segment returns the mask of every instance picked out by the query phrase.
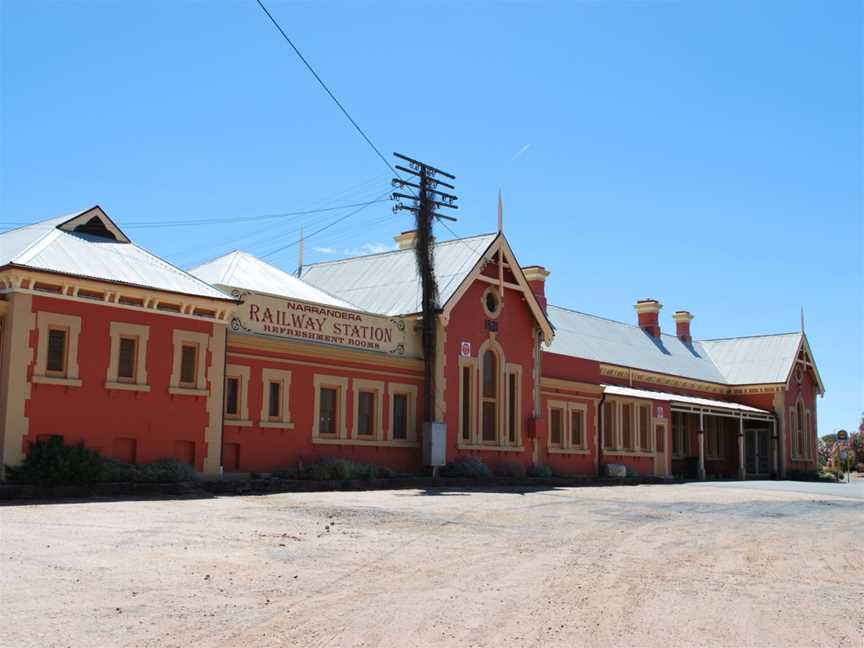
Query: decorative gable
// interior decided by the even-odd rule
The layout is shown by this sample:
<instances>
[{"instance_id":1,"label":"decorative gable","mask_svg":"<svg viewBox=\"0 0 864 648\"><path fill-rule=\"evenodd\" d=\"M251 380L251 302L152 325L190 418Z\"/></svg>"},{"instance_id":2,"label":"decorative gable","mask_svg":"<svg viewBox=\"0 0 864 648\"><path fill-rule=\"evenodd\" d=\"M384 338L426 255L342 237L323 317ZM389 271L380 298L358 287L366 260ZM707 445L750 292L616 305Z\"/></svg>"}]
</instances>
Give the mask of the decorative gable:
<instances>
[{"instance_id":1,"label":"decorative gable","mask_svg":"<svg viewBox=\"0 0 864 648\"><path fill-rule=\"evenodd\" d=\"M131 241L98 205L82 212L57 226L57 229L71 233L78 233L123 243L130 243Z\"/></svg>"}]
</instances>

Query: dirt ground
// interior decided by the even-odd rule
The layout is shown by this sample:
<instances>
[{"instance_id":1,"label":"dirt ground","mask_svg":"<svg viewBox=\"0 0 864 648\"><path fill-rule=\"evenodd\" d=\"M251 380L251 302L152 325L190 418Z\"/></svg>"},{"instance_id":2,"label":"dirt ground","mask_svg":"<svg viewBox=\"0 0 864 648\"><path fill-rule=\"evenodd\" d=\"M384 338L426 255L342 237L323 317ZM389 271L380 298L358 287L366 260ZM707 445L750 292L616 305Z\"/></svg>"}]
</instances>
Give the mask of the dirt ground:
<instances>
[{"instance_id":1,"label":"dirt ground","mask_svg":"<svg viewBox=\"0 0 864 648\"><path fill-rule=\"evenodd\" d=\"M24 504L0 507L0 601L4 626L0 644L11 647L101 646L334 646L784 646L864 646L864 500L845 496L691 484L493 491L463 490L291 494L189 500Z\"/></svg>"}]
</instances>

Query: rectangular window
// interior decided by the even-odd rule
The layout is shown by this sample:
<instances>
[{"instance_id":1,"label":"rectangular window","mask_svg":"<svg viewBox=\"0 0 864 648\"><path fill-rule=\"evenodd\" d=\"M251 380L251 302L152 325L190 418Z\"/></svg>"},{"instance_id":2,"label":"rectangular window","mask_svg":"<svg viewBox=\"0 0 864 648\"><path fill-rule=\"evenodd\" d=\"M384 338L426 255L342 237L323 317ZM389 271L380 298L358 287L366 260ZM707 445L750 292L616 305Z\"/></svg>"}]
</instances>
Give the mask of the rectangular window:
<instances>
[{"instance_id":1,"label":"rectangular window","mask_svg":"<svg viewBox=\"0 0 864 648\"><path fill-rule=\"evenodd\" d=\"M358 397L358 406L357 413L358 417L357 426L357 433L361 436L372 436L375 431L375 393L367 391L360 391Z\"/></svg>"},{"instance_id":2,"label":"rectangular window","mask_svg":"<svg viewBox=\"0 0 864 648\"><path fill-rule=\"evenodd\" d=\"M672 412L672 442L673 440L672 453L673 457L685 457L689 452L687 445L687 422L685 414L678 412Z\"/></svg>"},{"instance_id":3,"label":"rectangular window","mask_svg":"<svg viewBox=\"0 0 864 648\"><path fill-rule=\"evenodd\" d=\"M183 386L188 386L195 387L197 383L197 362L198 350L197 345L191 344L183 344L181 350L180 384Z\"/></svg>"},{"instance_id":4,"label":"rectangular window","mask_svg":"<svg viewBox=\"0 0 864 648\"><path fill-rule=\"evenodd\" d=\"M282 384L280 381L269 381L268 390L269 399L268 400L268 416L270 420L279 420L281 416L281 406Z\"/></svg>"},{"instance_id":5,"label":"rectangular window","mask_svg":"<svg viewBox=\"0 0 864 648\"><path fill-rule=\"evenodd\" d=\"M557 447L561 447L564 434L564 410L560 408L552 408L550 412L550 444Z\"/></svg>"},{"instance_id":6,"label":"rectangular window","mask_svg":"<svg viewBox=\"0 0 864 648\"><path fill-rule=\"evenodd\" d=\"M650 405L639 405L639 442L640 450L645 451L651 451L650 409Z\"/></svg>"},{"instance_id":7,"label":"rectangular window","mask_svg":"<svg viewBox=\"0 0 864 648\"><path fill-rule=\"evenodd\" d=\"M508 376L508 428L509 434L508 436L510 444L515 445L517 440L517 428L518 422L517 418L518 402L517 375L511 372Z\"/></svg>"},{"instance_id":8,"label":"rectangular window","mask_svg":"<svg viewBox=\"0 0 864 648\"><path fill-rule=\"evenodd\" d=\"M603 412L603 445L604 449L615 449L617 444L615 436L616 422L616 403L613 401L608 401L604 403Z\"/></svg>"},{"instance_id":9,"label":"rectangular window","mask_svg":"<svg viewBox=\"0 0 864 648\"><path fill-rule=\"evenodd\" d=\"M392 421L393 437L396 440L407 440L408 420L408 396L405 394L393 394L393 423Z\"/></svg>"},{"instance_id":10,"label":"rectangular window","mask_svg":"<svg viewBox=\"0 0 864 648\"><path fill-rule=\"evenodd\" d=\"M633 405L629 403L624 403L621 407L621 415L622 445L624 450L632 450L634 446L633 439Z\"/></svg>"},{"instance_id":11,"label":"rectangular window","mask_svg":"<svg viewBox=\"0 0 864 648\"><path fill-rule=\"evenodd\" d=\"M118 363L117 376L118 382L126 382L131 383L135 382L136 374L137 338L127 337L121 337L118 346Z\"/></svg>"},{"instance_id":12,"label":"rectangular window","mask_svg":"<svg viewBox=\"0 0 864 648\"><path fill-rule=\"evenodd\" d=\"M234 417L239 417L239 411L240 381L238 377L226 377L225 411L226 415Z\"/></svg>"},{"instance_id":13,"label":"rectangular window","mask_svg":"<svg viewBox=\"0 0 864 648\"><path fill-rule=\"evenodd\" d=\"M471 442L471 395L472 391L471 387L472 367L466 366L462 368L462 409L461 413L462 429L462 440Z\"/></svg>"},{"instance_id":14,"label":"rectangular window","mask_svg":"<svg viewBox=\"0 0 864 648\"><path fill-rule=\"evenodd\" d=\"M585 447L585 430L584 411L580 410L571 410L571 446L574 448L580 449Z\"/></svg>"},{"instance_id":15,"label":"rectangular window","mask_svg":"<svg viewBox=\"0 0 864 648\"><path fill-rule=\"evenodd\" d=\"M337 431L338 393L337 389L323 386L320 390L319 431L319 435L335 435Z\"/></svg>"},{"instance_id":16,"label":"rectangular window","mask_svg":"<svg viewBox=\"0 0 864 648\"><path fill-rule=\"evenodd\" d=\"M46 363L46 374L52 375L65 375L66 371L66 359L67 331L64 329L55 329L53 328L48 330L48 337Z\"/></svg>"},{"instance_id":17,"label":"rectangular window","mask_svg":"<svg viewBox=\"0 0 864 648\"><path fill-rule=\"evenodd\" d=\"M655 426L655 451L659 453L665 453L665 433L666 429L664 425L660 424Z\"/></svg>"}]
</instances>

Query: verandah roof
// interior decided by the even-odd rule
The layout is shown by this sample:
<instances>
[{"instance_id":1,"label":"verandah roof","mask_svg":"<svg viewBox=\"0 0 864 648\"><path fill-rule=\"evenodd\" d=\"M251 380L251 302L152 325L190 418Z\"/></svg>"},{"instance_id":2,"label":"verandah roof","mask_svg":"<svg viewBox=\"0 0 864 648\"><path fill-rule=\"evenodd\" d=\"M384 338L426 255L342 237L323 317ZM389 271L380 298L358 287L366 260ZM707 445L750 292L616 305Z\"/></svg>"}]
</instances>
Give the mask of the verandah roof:
<instances>
[{"instance_id":1,"label":"verandah roof","mask_svg":"<svg viewBox=\"0 0 864 648\"><path fill-rule=\"evenodd\" d=\"M672 405L673 410L696 412L737 418L742 417L747 418L773 421L773 412L738 403L688 396L666 392L662 392L610 385L602 385L604 393L611 395L668 402Z\"/></svg>"}]
</instances>

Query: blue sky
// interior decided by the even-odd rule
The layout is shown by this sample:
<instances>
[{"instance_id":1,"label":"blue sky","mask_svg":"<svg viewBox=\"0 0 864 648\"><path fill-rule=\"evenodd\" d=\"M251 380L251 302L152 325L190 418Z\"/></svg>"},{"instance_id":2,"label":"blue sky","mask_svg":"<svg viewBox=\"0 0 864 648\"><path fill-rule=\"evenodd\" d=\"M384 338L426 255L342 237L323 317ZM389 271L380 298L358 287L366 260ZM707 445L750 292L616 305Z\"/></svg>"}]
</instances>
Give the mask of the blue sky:
<instances>
[{"instance_id":1,"label":"blue sky","mask_svg":"<svg viewBox=\"0 0 864 648\"><path fill-rule=\"evenodd\" d=\"M820 433L855 427L864 405L862 319L862 4L856 1L686 2L270 2L272 13L383 152L402 151L456 173L461 209L453 231L463 235L495 230L497 189L504 189L506 231L522 264L542 263L551 271L547 291L553 303L631 323L635 299L653 296L665 304L661 326L672 332L671 312L690 309L696 338L711 338L797 330L803 304L808 336L828 390L819 410ZM312 231L348 213L349 209L260 220L244 218L366 202L387 192L389 171L357 135L252 0L197 2L1 2L0 222L28 222L100 204L144 246L185 267L239 247L293 270L299 228ZM307 262L387 247L409 219L376 202L308 241ZM140 223L223 218L236 222L182 227L142 227Z\"/></svg>"}]
</instances>

